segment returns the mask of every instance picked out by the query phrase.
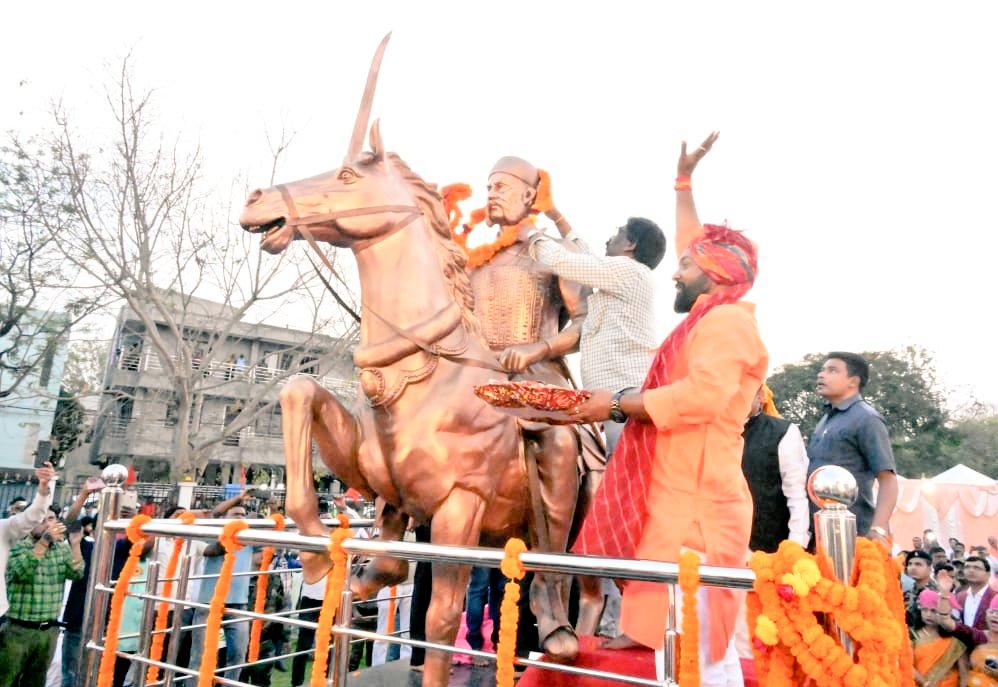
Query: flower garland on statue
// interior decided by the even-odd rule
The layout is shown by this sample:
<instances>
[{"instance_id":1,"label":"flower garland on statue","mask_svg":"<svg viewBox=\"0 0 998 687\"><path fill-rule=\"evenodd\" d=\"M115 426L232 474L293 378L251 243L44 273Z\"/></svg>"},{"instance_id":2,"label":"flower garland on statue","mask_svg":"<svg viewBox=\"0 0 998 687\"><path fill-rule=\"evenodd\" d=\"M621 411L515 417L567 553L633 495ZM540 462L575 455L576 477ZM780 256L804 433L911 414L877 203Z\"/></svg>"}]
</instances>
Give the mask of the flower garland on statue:
<instances>
[{"instance_id":1,"label":"flower garland on statue","mask_svg":"<svg viewBox=\"0 0 998 687\"><path fill-rule=\"evenodd\" d=\"M219 635L225 610L225 600L228 594L236 558L236 552L244 547L237 539L237 534L250 526L243 520L236 520L226 524L218 538L225 551L224 558L213 595L210 603L204 638L203 658L199 668L198 687L212 687L217 661Z\"/></svg>"},{"instance_id":2,"label":"flower garland on statue","mask_svg":"<svg viewBox=\"0 0 998 687\"><path fill-rule=\"evenodd\" d=\"M522 539L512 538L506 542L504 557L500 564L500 570L508 580L505 586L500 612L499 639L497 650L497 658L496 687L512 687L514 683L514 666L517 630L519 619L518 605L521 593L519 581L525 576L526 572L520 560L520 555L528 549Z\"/></svg>"},{"instance_id":3,"label":"flower garland on statue","mask_svg":"<svg viewBox=\"0 0 998 687\"><path fill-rule=\"evenodd\" d=\"M318 621L315 636L315 649L310 683L311 687L324 687L328 670L329 647L332 634L332 627L346 581L348 564L348 557L342 546L343 541L352 537L352 531L349 527L349 518L341 512L337 517L341 526L331 532L328 551L332 564Z\"/></svg>"},{"instance_id":4,"label":"flower garland on statue","mask_svg":"<svg viewBox=\"0 0 998 687\"><path fill-rule=\"evenodd\" d=\"M265 611L265 606L270 575L268 573L275 551L273 546L267 546L262 551L254 603L254 612L261 614ZM257 618L252 621L247 658L247 662L254 663L259 659L260 641L262 633L263 619ZM284 516L279 513L273 513L270 517L275 523L275 531L284 531L286 524Z\"/></svg>"},{"instance_id":5,"label":"flower garland on statue","mask_svg":"<svg viewBox=\"0 0 998 687\"><path fill-rule=\"evenodd\" d=\"M775 554L755 553L749 562L757 578L749 602L749 622L754 634L753 647L760 684L766 687L780 687L798 684L809 677L817 687L883 687L912 684L910 654L905 652L907 629L899 613L900 597L890 590L896 569L883 546L861 537L856 543L853 587L823 575L817 560L793 542L784 541ZM815 613L826 614L856 642L855 661L819 623Z\"/></svg>"},{"instance_id":6,"label":"flower garland on statue","mask_svg":"<svg viewBox=\"0 0 998 687\"><path fill-rule=\"evenodd\" d=\"M699 632L698 605L699 572L700 558L694 551L685 551L680 554L678 580L682 596L682 628L680 640L680 652L679 683L680 687L700 687L699 659Z\"/></svg>"},{"instance_id":7,"label":"flower garland on statue","mask_svg":"<svg viewBox=\"0 0 998 687\"><path fill-rule=\"evenodd\" d=\"M128 557L120 573L111 598L109 618L106 629L104 646L98 671L97 687L112 687L120 624L123 605L131 579L139 569L139 562L147 536L142 531L141 527L151 520L150 516L139 514L131 519L126 529L126 535L131 544Z\"/></svg>"},{"instance_id":8,"label":"flower garland on statue","mask_svg":"<svg viewBox=\"0 0 998 687\"><path fill-rule=\"evenodd\" d=\"M504 228L492 242L471 248L467 246L468 237L474 228L486 219L487 214L485 208L479 208L472 211L468 223L464 224L460 232L456 230L463 215L458 202L471 197L471 188L466 184L454 184L444 187L440 193L448 219L453 239L460 246L467 256L467 269L472 270L491 261L498 253L516 243L523 224L533 223L533 216L554 209L550 187L550 175L544 170L538 170L540 180L534 202L530 210L530 215L516 225Z\"/></svg>"},{"instance_id":9,"label":"flower garland on statue","mask_svg":"<svg viewBox=\"0 0 998 687\"><path fill-rule=\"evenodd\" d=\"M171 603L162 600L158 605L154 632L150 649L150 659L157 662L162 658L165 641L165 635ZM170 597L173 592L173 579L176 575L180 556L186 540L181 537L175 537L164 575L166 579L163 584L161 596ZM160 668L154 665L148 666L146 682L153 683L158 681ZM196 516L188 511L180 514L178 519L185 525L191 525L196 521Z\"/></svg>"}]
</instances>

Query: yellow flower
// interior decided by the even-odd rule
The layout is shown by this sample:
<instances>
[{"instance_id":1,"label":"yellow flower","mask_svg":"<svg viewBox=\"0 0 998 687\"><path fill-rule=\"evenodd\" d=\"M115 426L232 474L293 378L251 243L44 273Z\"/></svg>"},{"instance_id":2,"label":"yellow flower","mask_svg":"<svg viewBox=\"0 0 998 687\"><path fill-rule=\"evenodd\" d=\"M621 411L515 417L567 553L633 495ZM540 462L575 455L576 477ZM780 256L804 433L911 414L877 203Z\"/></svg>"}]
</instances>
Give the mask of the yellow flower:
<instances>
[{"instance_id":1,"label":"yellow flower","mask_svg":"<svg viewBox=\"0 0 998 687\"><path fill-rule=\"evenodd\" d=\"M757 618L755 632L755 636L768 646L775 646L778 642L778 629L774 622L766 615L760 614Z\"/></svg>"}]
</instances>

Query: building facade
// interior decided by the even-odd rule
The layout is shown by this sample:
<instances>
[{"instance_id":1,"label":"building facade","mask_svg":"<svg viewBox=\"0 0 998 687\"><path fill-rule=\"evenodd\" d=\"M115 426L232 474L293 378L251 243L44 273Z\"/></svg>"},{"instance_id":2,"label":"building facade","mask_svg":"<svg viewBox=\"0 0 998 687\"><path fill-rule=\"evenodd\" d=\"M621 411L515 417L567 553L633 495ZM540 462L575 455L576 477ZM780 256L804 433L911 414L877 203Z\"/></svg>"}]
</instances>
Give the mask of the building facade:
<instances>
[{"instance_id":1,"label":"building facade","mask_svg":"<svg viewBox=\"0 0 998 687\"><path fill-rule=\"evenodd\" d=\"M13 387L13 380L20 377L20 371L0 370L0 389L11 389L11 393L0 399L0 479L20 479L38 463L47 460L51 453L51 435L62 375L68 353L68 330L65 316L32 309L21 317L31 319L33 335L15 341L10 335L0 338L0 347L4 352L5 363L14 366L22 363L30 366L26 376Z\"/></svg>"},{"instance_id":2,"label":"building facade","mask_svg":"<svg viewBox=\"0 0 998 687\"><path fill-rule=\"evenodd\" d=\"M177 478L178 443L185 442L196 451L197 474L183 474L206 484L226 484L244 481L283 483L284 458L278 395L286 380L301 373L311 376L349 405L356 399L356 377L352 361L353 338L337 339L299 330L240 321L236 313L222 304L170 294L174 304L144 310L142 315L125 306L119 315L105 374L101 408L91 434L88 459L91 465L114 463L134 466L138 479L147 482Z\"/></svg>"}]
</instances>

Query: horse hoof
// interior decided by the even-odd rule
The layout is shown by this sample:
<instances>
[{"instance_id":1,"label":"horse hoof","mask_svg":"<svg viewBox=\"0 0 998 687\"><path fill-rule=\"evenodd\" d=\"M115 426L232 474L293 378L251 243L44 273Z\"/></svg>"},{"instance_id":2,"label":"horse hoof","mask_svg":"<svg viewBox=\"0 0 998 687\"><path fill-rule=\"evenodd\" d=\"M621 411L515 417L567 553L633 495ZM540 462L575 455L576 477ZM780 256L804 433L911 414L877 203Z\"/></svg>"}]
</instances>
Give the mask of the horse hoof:
<instances>
[{"instance_id":1,"label":"horse hoof","mask_svg":"<svg viewBox=\"0 0 998 687\"><path fill-rule=\"evenodd\" d=\"M579 647L578 640L574 632L570 628L564 627L560 627L553 632L543 641L543 648L547 656L552 660L558 662L566 663L574 661L578 654Z\"/></svg>"}]
</instances>

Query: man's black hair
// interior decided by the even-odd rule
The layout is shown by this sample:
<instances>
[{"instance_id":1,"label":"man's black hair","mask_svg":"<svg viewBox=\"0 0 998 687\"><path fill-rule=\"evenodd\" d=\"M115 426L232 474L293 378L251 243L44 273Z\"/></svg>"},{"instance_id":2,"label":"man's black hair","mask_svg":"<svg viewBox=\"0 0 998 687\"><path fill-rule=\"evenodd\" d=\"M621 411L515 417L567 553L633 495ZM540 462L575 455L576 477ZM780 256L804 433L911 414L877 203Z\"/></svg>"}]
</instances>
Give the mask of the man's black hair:
<instances>
[{"instance_id":1,"label":"man's black hair","mask_svg":"<svg viewBox=\"0 0 998 687\"><path fill-rule=\"evenodd\" d=\"M928 551L929 555L931 556L937 553L946 553L945 549L938 545L936 545L929 548Z\"/></svg>"},{"instance_id":2,"label":"man's black hair","mask_svg":"<svg viewBox=\"0 0 998 687\"><path fill-rule=\"evenodd\" d=\"M848 376L854 376L859 378L859 390L862 391L865 387L869 380L869 363L861 356L857 354L848 352L836 351L830 353L825 357L828 359L835 359L843 361L846 365Z\"/></svg>"},{"instance_id":3,"label":"man's black hair","mask_svg":"<svg viewBox=\"0 0 998 687\"><path fill-rule=\"evenodd\" d=\"M184 511L188 510L185 507L177 505L173 505L168 508L164 513L163 518L167 519L171 518L179 511Z\"/></svg>"},{"instance_id":4,"label":"man's black hair","mask_svg":"<svg viewBox=\"0 0 998 687\"><path fill-rule=\"evenodd\" d=\"M8 508L16 503L21 502L27 502L27 499L25 497L17 496L12 499L9 503Z\"/></svg>"},{"instance_id":5,"label":"man's black hair","mask_svg":"<svg viewBox=\"0 0 998 687\"><path fill-rule=\"evenodd\" d=\"M634 243L634 259L652 269L656 268L663 258L666 248L666 237L658 225L652 221L645 218L632 217L627 220L625 227L628 240Z\"/></svg>"},{"instance_id":6,"label":"man's black hair","mask_svg":"<svg viewBox=\"0 0 998 687\"><path fill-rule=\"evenodd\" d=\"M978 556L969 556L964 559L964 563L976 562L980 562L984 568L987 572L991 572L991 567L989 562L986 557Z\"/></svg>"},{"instance_id":7,"label":"man's black hair","mask_svg":"<svg viewBox=\"0 0 998 687\"><path fill-rule=\"evenodd\" d=\"M933 574L937 576L940 571L944 570L948 572L952 575L955 575L956 569L954 565L948 561L943 561L933 565Z\"/></svg>"}]
</instances>

